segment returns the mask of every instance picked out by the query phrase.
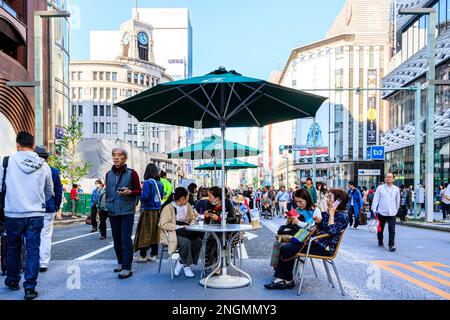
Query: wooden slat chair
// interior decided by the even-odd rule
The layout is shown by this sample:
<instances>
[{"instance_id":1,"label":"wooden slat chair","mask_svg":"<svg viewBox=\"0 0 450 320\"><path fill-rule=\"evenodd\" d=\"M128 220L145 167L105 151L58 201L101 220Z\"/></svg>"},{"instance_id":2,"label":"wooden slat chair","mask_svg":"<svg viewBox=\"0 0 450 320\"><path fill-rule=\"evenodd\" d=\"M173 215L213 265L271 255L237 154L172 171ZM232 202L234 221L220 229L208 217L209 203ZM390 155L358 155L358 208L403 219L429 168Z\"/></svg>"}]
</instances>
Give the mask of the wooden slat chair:
<instances>
[{"instance_id":1,"label":"wooden slat chair","mask_svg":"<svg viewBox=\"0 0 450 320\"><path fill-rule=\"evenodd\" d=\"M297 295L300 295L302 287L306 265L309 258L310 259L316 278L317 274L314 266L313 259L317 259L322 260L326 271L328 280L334 289L334 283L329 269L328 264L332 264L342 295L345 296L345 294L334 260L338 252L344 235L344 231L341 231L338 243L337 242L336 248L332 256L325 256L313 255L309 254L310 248L313 241L317 239L326 238L331 236L328 234L324 234L314 237L310 239L308 244L307 253L297 253L297 265L296 269L298 278L300 279L300 283ZM303 265L301 275L298 275L298 263L302 261ZM304 257L304 261L300 259Z\"/></svg>"},{"instance_id":2,"label":"wooden slat chair","mask_svg":"<svg viewBox=\"0 0 450 320\"><path fill-rule=\"evenodd\" d=\"M162 243L160 243L159 248L159 260L158 274L159 274L161 270L162 262L164 256L164 252L167 252L168 254L169 265L170 265L171 277L172 281L174 278L174 268L172 255L178 254L178 250L172 253L169 253L169 249L168 246L167 246ZM161 229L161 231L164 235L167 242L168 244L169 236L168 231L166 230Z\"/></svg>"}]
</instances>

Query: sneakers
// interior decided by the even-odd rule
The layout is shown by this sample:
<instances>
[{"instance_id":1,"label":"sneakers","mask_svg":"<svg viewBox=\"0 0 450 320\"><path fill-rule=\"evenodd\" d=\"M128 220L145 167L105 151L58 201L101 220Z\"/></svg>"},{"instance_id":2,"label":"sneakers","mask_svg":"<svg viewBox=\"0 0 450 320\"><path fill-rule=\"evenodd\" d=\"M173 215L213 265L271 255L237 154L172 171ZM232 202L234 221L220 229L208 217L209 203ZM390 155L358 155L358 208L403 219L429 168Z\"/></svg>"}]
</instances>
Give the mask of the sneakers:
<instances>
[{"instance_id":1,"label":"sneakers","mask_svg":"<svg viewBox=\"0 0 450 320\"><path fill-rule=\"evenodd\" d=\"M389 249L389 251L393 252L397 250L396 249L395 246L390 246Z\"/></svg>"},{"instance_id":2,"label":"sneakers","mask_svg":"<svg viewBox=\"0 0 450 320\"><path fill-rule=\"evenodd\" d=\"M178 259L174 270L174 276L177 277L180 275L182 268L183 270L183 265L180 260L181 259Z\"/></svg>"},{"instance_id":3,"label":"sneakers","mask_svg":"<svg viewBox=\"0 0 450 320\"><path fill-rule=\"evenodd\" d=\"M119 279L125 279L131 277L133 273L131 272L133 271L127 270L122 270L119 274L119 276L118 274Z\"/></svg>"},{"instance_id":4,"label":"sneakers","mask_svg":"<svg viewBox=\"0 0 450 320\"><path fill-rule=\"evenodd\" d=\"M28 288L26 289L25 290L25 294L24 298L27 300L32 300L38 297L38 291L37 293L34 289Z\"/></svg>"},{"instance_id":5,"label":"sneakers","mask_svg":"<svg viewBox=\"0 0 450 320\"><path fill-rule=\"evenodd\" d=\"M15 291L20 290L20 287L18 282L14 281L8 281L6 278L4 284L11 290Z\"/></svg>"},{"instance_id":6,"label":"sneakers","mask_svg":"<svg viewBox=\"0 0 450 320\"><path fill-rule=\"evenodd\" d=\"M48 268L46 267L40 267L39 270L40 273L44 273L48 271Z\"/></svg>"},{"instance_id":7,"label":"sneakers","mask_svg":"<svg viewBox=\"0 0 450 320\"><path fill-rule=\"evenodd\" d=\"M98 229L96 228L92 228L90 232L90 233L94 233L98 231Z\"/></svg>"},{"instance_id":8,"label":"sneakers","mask_svg":"<svg viewBox=\"0 0 450 320\"><path fill-rule=\"evenodd\" d=\"M149 256L148 258L147 256L147 261L152 262L156 262L157 260L157 256Z\"/></svg>"},{"instance_id":9,"label":"sneakers","mask_svg":"<svg viewBox=\"0 0 450 320\"><path fill-rule=\"evenodd\" d=\"M185 276L189 278L194 278L195 276L195 274L194 274L189 266L184 266L183 269Z\"/></svg>"},{"instance_id":10,"label":"sneakers","mask_svg":"<svg viewBox=\"0 0 450 320\"><path fill-rule=\"evenodd\" d=\"M149 258L147 256L143 257L139 255L139 256L136 257L135 260L136 263L145 263L147 262Z\"/></svg>"}]
</instances>

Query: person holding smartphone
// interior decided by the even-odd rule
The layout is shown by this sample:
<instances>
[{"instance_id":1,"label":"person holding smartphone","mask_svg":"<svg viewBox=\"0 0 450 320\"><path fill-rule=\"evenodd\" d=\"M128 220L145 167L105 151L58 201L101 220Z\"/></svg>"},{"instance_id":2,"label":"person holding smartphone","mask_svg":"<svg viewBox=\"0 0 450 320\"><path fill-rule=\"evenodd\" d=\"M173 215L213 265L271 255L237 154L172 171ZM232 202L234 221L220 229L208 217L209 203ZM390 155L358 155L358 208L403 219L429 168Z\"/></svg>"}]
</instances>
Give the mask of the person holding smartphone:
<instances>
[{"instance_id":1,"label":"person holding smartphone","mask_svg":"<svg viewBox=\"0 0 450 320\"><path fill-rule=\"evenodd\" d=\"M312 255L331 256L333 255L340 237L340 233L347 228L349 221L348 216L345 211L348 200L348 194L344 190L332 189L328 191L327 200L327 211L322 214L322 218L320 221L319 217L314 218L319 234L329 234L329 237L318 239L312 242L309 253ZM291 289L295 287L295 283L293 279L293 272L296 254L300 252L305 253L309 247L301 243L296 244L292 243L281 247L278 261L275 270L274 278L272 282L265 285L265 289ZM297 205L301 206L303 201L299 198L298 189L295 195ZM301 223L296 217L293 223Z\"/></svg>"}]
</instances>

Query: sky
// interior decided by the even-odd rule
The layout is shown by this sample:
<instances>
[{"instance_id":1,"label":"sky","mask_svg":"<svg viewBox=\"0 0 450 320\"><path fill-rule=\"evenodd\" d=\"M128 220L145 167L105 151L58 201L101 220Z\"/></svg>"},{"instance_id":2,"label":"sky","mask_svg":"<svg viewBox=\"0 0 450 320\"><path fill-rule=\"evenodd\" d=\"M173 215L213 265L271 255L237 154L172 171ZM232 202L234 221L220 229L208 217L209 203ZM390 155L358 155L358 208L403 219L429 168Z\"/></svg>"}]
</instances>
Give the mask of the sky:
<instances>
[{"instance_id":1,"label":"sky","mask_svg":"<svg viewBox=\"0 0 450 320\"><path fill-rule=\"evenodd\" d=\"M206 74L222 65L229 69L233 69L245 75L267 80L272 71L281 70L289 57L292 48L322 39L343 6L346 0L181 0L138 0L138 6L144 8L188 8L193 32L193 76ZM89 60L89 32L93 30L118 30L121 23L131 18L131 12L136 4L136 0L71 0L69 9L72 13L70 41L71 60Z\"/></svg>"}]
</instances>

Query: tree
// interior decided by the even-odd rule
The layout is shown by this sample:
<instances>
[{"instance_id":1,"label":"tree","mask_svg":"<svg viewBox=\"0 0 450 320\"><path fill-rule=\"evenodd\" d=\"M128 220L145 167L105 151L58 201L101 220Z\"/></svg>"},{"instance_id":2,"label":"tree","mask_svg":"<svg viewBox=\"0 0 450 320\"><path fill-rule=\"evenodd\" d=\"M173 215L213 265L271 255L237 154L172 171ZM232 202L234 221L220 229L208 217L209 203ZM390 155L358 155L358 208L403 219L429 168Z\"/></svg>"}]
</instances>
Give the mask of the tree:
<instances>
[{"instance_id":1,"label":"tree","mask_svg":"<svg viewBox=\"0 0 450 320\"><path fill-rule=\"evenodd\" d=\"M62 177L69 180L73 184L78 183L81 178L85 176L88 172L90 164L89 162L83 163L81 167L78 160L77 162L78 147L82 140L83 136L81 125L77 122L77 118L73 116L70 121L69 125L64 127L64 134L62 138L56 145L56 149L58 154L50 158L50 165L59 170Z\"/></svg>"}]
</instances>

